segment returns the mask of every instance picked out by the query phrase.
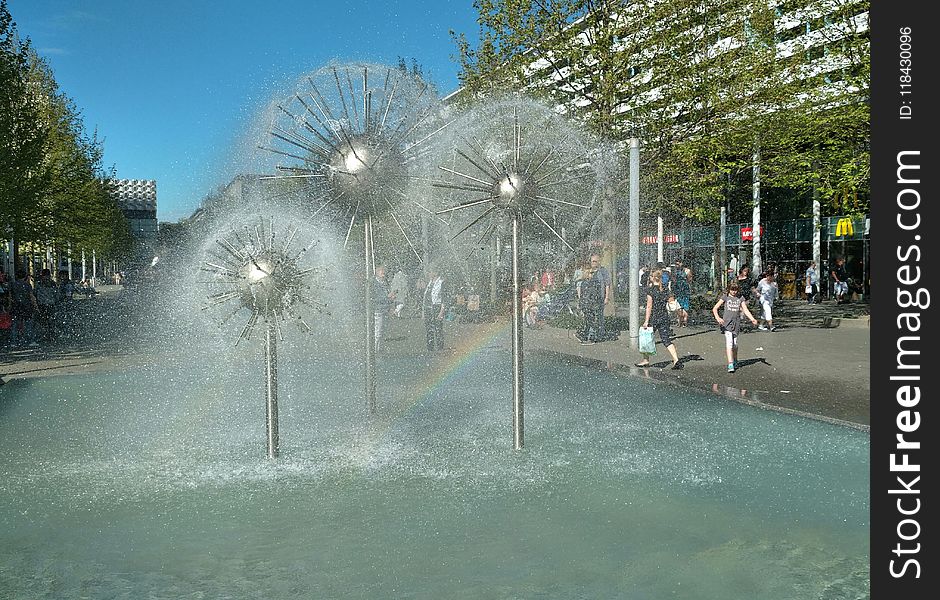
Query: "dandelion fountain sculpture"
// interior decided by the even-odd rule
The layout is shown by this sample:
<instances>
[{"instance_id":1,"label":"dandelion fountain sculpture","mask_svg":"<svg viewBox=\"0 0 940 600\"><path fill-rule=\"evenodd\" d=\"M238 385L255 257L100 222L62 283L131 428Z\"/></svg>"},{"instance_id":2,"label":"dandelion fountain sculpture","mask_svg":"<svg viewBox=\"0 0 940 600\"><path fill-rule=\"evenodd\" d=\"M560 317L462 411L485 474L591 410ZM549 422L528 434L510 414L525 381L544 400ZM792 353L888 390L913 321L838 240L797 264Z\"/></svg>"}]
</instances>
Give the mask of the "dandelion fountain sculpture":
<instances>
[{"instance_id":1,"label":"dandelion fountain sculpture","mask_svg":"<svg viewBox=\"0 0 940 600\"><path fill-rule=\"evenodd\" d=\"M436 95L430 85L414 75L399 69L369 64L350 64L325 67L301 79L290 98L276 104L277 117L271 125L272 146L261 146L266 150L294 162L276 167L280 174L264 177L268 179L300 179L309 181L314 217L323 211L331 211L333 219L345 223L344 248L348 245L354 228L361 224L364 261L365 365L365 395L370 412L376 411L374 301L369 283L374 274L377 223L391 220L390 228L400 234L419 261L423 258L416 247L407 212L415 207L432 214L431 209L417 201L409 191L415 179L411 172L418 157L429 150L427 142L448 125L440 123Z\"/></svg>"},{"instance_id":2,"label":"dandelion fountain sculpture","mask_svg":"<svg viewBox=\"0 0 940 600\"><path fill-rule=\"evenodd\" d=\"M473 209L484 209L455 234L454 238L493 216L482 233L479 243L484 245L501 220L510 222L512 249L512 323L511 346L513 370L512 381L512 424L514 449L522 449L524 441L523 321L520 281L520 257L524 219L532 218L571 251L576 250L559 231L558 222L571 217L574 210L581 211L580 220L584 222L606 180L605 156L591 138L547 108L526 100L515 99L485 105L469 112L454 126L455 137L451 138L454 160L451 167L441 165L437 168L446 174L445 178L432 182L433 186L454 193L473 193L484 196L458 202L436 212L443 214Z\"/></svg>"},{"instance_id":3,"label":"dandelion fountain sculpture","mask_svg":"<svg viewBox=\"0 0 940 600\"><path fill-rule=\"evenodd\" d=\"M279 451L277 390L277 342L284 339L280 323L294 319L302 331L309 332L310 328L300 313L300 307L306 305L322 312L326 305L305 297L307 277L317 271L318 267L301 268L301 259L315 246L316 241L294 253L290 249L298 230L288 225L285 241L279 244L273 218L266 223L261 217L254 226L245 226L241 232L234 228L227 236L215 240L218 248L204 264L203 269L216 275L210 285L223 288L208 296L209 304L204 308L232 302L236 306L221 320L222 325L246 308L250 315L236 342L249 339L260 321L264 323L264 343L267 457L277 458Z\"/></svg>"}]
</instances>

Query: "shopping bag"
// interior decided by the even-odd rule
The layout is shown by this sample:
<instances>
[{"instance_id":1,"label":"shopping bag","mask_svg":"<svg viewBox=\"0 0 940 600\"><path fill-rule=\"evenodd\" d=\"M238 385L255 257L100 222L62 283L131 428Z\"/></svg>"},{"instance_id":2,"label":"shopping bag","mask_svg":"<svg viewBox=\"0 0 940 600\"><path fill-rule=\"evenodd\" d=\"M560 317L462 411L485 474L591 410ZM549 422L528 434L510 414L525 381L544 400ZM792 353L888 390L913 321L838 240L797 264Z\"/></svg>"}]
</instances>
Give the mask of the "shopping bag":
<instances>
[{"instance_id":1,"label":"shopping bag","mask_svg":"<svg viewBox=\"0 0 940 600\"><path fill-rule=\"evenodd\" d=\"M809 285L805 287L805 293L808 294L812 294L812 287L813 286Z\"/></svg>"},{"instance_id":2,"label":"shopping bag","mask_svg":"<svg viewBox=\"0 0 940 600\"><path fill-rule=\"evenodd\" d=\"M653 336L653 327L641 327L639 331L639 352L647 354L656 354L656 345Z\"/></svg>"}]
</instances>

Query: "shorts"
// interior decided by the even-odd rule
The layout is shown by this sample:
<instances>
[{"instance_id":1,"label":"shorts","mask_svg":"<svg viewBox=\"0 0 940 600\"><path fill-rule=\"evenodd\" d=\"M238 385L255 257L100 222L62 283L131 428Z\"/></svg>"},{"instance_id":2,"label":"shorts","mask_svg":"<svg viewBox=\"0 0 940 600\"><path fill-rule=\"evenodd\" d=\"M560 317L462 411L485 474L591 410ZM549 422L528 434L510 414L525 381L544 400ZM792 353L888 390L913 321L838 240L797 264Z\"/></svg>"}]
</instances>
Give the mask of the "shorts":
<instances>
[{"instance_id":1,"label":"shorts","mask_svg":"<svg viewBox=\"0 0 940 600\"><path fill-rule=\"evenodd\" d=\"M772 321L772 301L769 301L762 298L760 302L763 312L763 319L766 321Z\"/></svg>"},{"instance_id":2,"label":"shorts","mask_svg":"<svg viewBox=\"0 0 940 600\"><path fill-rule=\"evenodd\" d=\"M837 295L842 295L848 293L848 287L846 282L839 281L834 283L834 293Z\"/></svg>"},{"instance_id":3,"label":"shorts","mask_svg":"<svg viewBox=\"0 0 940 600\"><path fill-rule=\"evenodd\" d=\"M737 341L738 333L725 330L724 333L726 344L726 348L733 349L737 347Z\"/></svg>"}]
</instances>

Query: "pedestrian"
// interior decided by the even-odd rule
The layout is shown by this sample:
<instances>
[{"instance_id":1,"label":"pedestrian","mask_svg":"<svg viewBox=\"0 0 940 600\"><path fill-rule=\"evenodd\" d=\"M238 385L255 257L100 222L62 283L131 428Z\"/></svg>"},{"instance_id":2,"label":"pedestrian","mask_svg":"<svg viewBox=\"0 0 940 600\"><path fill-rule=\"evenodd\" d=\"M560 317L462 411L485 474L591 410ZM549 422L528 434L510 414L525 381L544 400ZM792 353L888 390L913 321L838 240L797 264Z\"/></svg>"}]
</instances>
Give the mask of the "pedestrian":
<instances>
[{"instance_id":1,"label":"pedestrian","mask_svg":"<svg viewBox=\"0 0 940 600\"><path fill-rule=\"evenodd\" d=\"M546 267L543 271L541 277L540 286L543 291L547 291L555 288L555 273L550 267Z\"/></svg>"},{"instance_id":2,"label":"pedestrian","mask_svg":"<svg viewBox=\"0 0 940 600\"><path fill-rule=\"evenodd\" d=\"M398 269L391 281L390 290L394 298L394 316L400 318L406 302L408 298L408 277L402 269Z\"/></svg>"},{"instance_id":3,"label":"pedestrian","mask_svg":"<svg viewBox=\"0 0 940 600\"><path fill-rule=\"evenodd\" d=\"M593 276L601 290L600 296L595 307L597 327L597 341L603 341L606 339L605 323L605 307L609 304L611 297L611 289L612 279L609 272L605 267L601 265L601 258L599 254L592 254L590 258L590 263Z\"/></svg>"},{"instance_id":4,"label":"pedestrian","mask_svg":"<svg viewBox=\"0 0 940 600\"><path fill-rule=\"evenodd\" d=\"M661 271L662 286L667 290L671 290L671 274L669 270L663 262L658 262L656 268Z\"/></svg>"},{"instance_id":5,"label":"pedestrian","mask_svg":"<svg viewBox=\"0 0 940 600\"><path fill-rule=\"evenodd\" d=\"M677 262L672 292L679 306L676 312L677 316L677 327L687 327L690 306L691 290L689 272L683 268L681 260Z\"/></svg>"},{"instance_id":6,"label":"pedestrian","mask_svg":"<svg viewBox=\"0 0 940 600\"><path fill-rule=\"evenodd\" d=\"M56 308L58 289L56 282L52 279L50 269L43 269L38 280L34 291L37 303L36 322L40 334L45 341L53 341L56 336L55 326Z\"/></svg>"},{"instance_id":7,"label":"pedestrian","mask_svg":"<svg viewBox=\"0 0 940 600\"><path fill-rule=\"evenodd\" d=\"M739 288L739 295L745 299L751 299L754 295L754 288L756 284L751 277L751 267L747 265L743 265L739 269L735 280L738 284Z\"/></svg>"},{"instance_id":8,"label":"pedestrian","mask_svg":"<svg viewBox=\"0 0 940 600\"><path fill-rule=\"evenodd\" d=\"M394 296L386 279L386 267L380 264L375 270L374 277L372 281L373 311L374 320L375 346L375 352L378 353L382 351L382 344L384 329L384 321L385 317L393 306Z\"/></svg>"},{"instance_id":9,"label":"pedestrian","mask_svg":"<svg viewBox=\"0 0 940 600\"><path fill-rule=\"evenodd\" d=\"M837 304L843 304L845 295L848 291L847 276L844 264L845 260L841 257L836 258L834 266L830 270L830 276L833 282L833 292L836 298Z\"/></svg>"},{"instance_id":10,"label":"pedestrian","mask_svg":"<svg viewBox=\"0 0 940 600\"><path fill-rule=\"evenodd\" d=\"M446 294L444 287L444 280L435 264L428 267L428 282L424 291L422 309L426 330L427 349L429 353L443 350L443 322L446 310L445 302Z\"/></svg>"},{"instance_id":11,"label":"pedestrian","mask_svg":"<svg viewBox=\"0 0 940 600\"><path fill-rule=\"evenodd\" d=\"M577 295L579 302L579 306L584 318L582 330L577 335L582 345L591 345L603 340L603 324L601 320L603 316L604 296L603 278L597 276L597 270L600 266L598 255L593 255L589 265L581 271L582 277L577 287Z\"/></svg>"},{"instance_id":12,"label":"pedestrian","mask_svg":"<svg viewBox=\"0 0 940 600\"><path fill-rule=\"evenodd\" d=\"M757 321L750 312L747 306L747 299L739 296L739 285L733 281L728 287L726 294L719 298L712 310L713 315L720 326L725 338L726 355L728 362L727 372L732 372L736 371L738 351L737 337L740 330L740 318L742 313L750 320L753 325L757 325ZM722 317L718 317L718 309L725 305Z\"/></svg>"},{"instance_id":13,"label":"pedestrian","mask_svg":"<svg viewBox=\"0 0 940 600\"><path fill-rule=\"evenodd\" d=\"M542 297L540 293L538 284L533 284L532 289L525 288L523 292L522 304L523 314L526 326L532 328L537 328L537 317L538 307L541 302Z\"/></svg>"},{"instance_id":14,"label":"pedestrian","mask_svg":"<svg viewBox=\"0 0 940 600\"><path fill-rule=\"evenodd\" d=\"M658 331L663 345L672 357L672 369L681 369L676 347L672 341L671 325L667 307L669 292L665 287L662 280L662 270L656 269L650 274L649 281L650 285L646 288L646 301L645 318L643 326L645 328L652 326L654 331ZM651 354L643 353L644 359L634 365L638 367L649 367Z\"/></svg>"},{"instance_id":15,"label":"pedestrian","mask_svg":"<svg viewBox=\"0 0 940 600\"><path fill-rule=\"evenodd\" d=\"M810 264L805 273L805 289L807 301L808 304L818 303L819 283L819 275L817 270L815 261L811 261Z\"/></svg>"},{"instance_id":16,"label":"pedestrian","mask_svg":"<svg viewBox=\"0 0 940 600\"><path fill-rule=\"evenodd\" d=\"M33 332L34 316L38 308L36 298L32 286L29 282L29 274L25 271L18 271L16 275L16 279L11 287L11 344L15 347L25 345L32 347L39 347L33 338Z\"/></svg>"},{"instance_id":17,"label":"pedestrian","mask_svg":"<svg viewBox=\"0 0 940 600\"><path fill-rule=\"evenodd\" d=\"M759 297L759 302L762 308L762 317L765 323L759 327L760 330L773 332L777 329L773 324L772 309L774 301L779 295L779 290L773 272L767 272L757 285L757 289Z\"/></svg>"}]
</instances>

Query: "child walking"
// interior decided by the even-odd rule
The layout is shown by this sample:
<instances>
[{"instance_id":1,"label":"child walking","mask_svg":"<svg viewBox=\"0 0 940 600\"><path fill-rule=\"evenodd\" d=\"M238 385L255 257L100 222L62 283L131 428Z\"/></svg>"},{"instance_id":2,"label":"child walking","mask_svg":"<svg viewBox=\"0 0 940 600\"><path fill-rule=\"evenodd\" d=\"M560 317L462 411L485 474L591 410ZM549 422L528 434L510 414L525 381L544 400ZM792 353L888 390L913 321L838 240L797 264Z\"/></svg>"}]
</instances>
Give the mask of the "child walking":
<instances>
[{"instance_id":1,"label":"child walking","mask_svg":"<svg viewBox=\"0 0 940 600\"><path fill-rule=\"evenodd\" d=\"M726 294L719 298L712 311L714 317L721 327L725 336L728 364L727 371L731 373L735 372L738 352L737 337L740 330L740 320L742 312L750 320L753 325L757 325L757 321L750 312L745 299L739 296L740 290L737 282L733 281L729 286ZM724 305L723 317L719 317L718 309Z\"/></svg>"}]
</instances>

